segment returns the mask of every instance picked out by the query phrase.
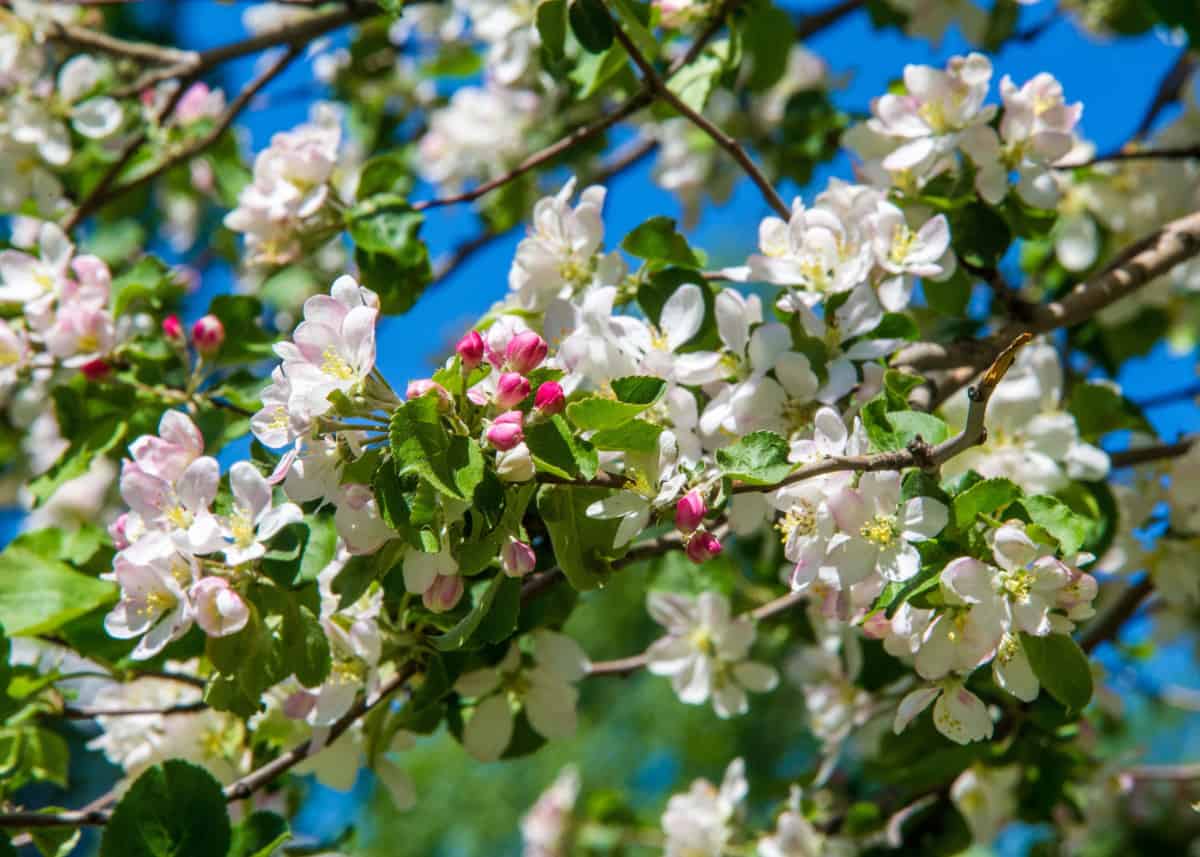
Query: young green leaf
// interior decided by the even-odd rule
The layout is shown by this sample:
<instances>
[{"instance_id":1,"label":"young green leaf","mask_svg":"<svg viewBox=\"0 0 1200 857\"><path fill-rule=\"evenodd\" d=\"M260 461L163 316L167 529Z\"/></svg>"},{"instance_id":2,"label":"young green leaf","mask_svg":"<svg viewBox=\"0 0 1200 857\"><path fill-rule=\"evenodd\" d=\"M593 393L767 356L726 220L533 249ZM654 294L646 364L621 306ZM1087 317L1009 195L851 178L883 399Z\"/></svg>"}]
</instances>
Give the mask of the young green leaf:
<instances>
[{"instance_id":1,"label":"young green leaf","mask_svg":"<svg viewBox=\"0 0 1200 857\"><path fill-rule=\"evenodd\" d=\"M793 471L794 465L788 461L789 446L786 440L773 432L759 431L743 437L731 445L716 451L717 462L725 476L753 485L768 485L778 483Z\"/></svg>"},{"instance_id":2,"label":"young green leaf","mask_svg":"<svg viewBox=\"0 0 1200 857\"><path fill-rule=\"evenodd\" d=\"M1044 688L1059 702L1073 711L1079 712L1087 705L1093 695L1093 680L1087 656L1070 636L1063 634L1055 634L1039 637L1021 633L1021 643L1035 675Z\"/></svg>"},{"instance_id":3,"label":"young green leaf","mask_svg":"<svg viewBox=\"0 0 1200 857\"><path fill-rule=\"evenodd\" d=\"M150 768L141 774L119 801L104 832L100 848L100 857L211 857L228 854L231 842L231 828L221 784L201 767L181 760L172 759Z\"/></svg>"}]
</instances>

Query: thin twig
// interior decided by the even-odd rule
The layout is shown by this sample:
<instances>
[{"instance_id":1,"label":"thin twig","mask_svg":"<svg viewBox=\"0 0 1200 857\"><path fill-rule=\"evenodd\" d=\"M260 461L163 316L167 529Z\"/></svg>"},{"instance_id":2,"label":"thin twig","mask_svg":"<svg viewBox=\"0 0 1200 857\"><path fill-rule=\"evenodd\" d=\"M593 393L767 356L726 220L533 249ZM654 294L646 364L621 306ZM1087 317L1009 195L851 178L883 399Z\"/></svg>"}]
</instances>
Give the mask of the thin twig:
<instances>
[{"instance_id":1,"label":"thin twig","mask_svg":"<svg viewBox=\"0 0 1200 857\"><path fill-rule=\"evenodd\" d=\"M900 470L912 467L934 469L969 448L983 443L987 436L985 421L988 401L996 386L1000 382L1015 358L1017 350L1032 338L1027 332L1017 336L994 360L977 385L971 390L966 422L961 432L936 445L913 443L906 449L867 455L828 457L801 467L779 482L766 485L738 483L733 486L732 493L752 493L773 491L788 485L826 474L844 471L866 472Z\"/></svg>"},{"instance_id":2,"label":"thin twig","mask_svg":"<svg viewBox=\"0 0 1200 857\"><path fill-rule=\"evenodd\" d=\"M790 210L782 198L739 143L679 97L667 84L625 31L621 22L613 19L614 36L629 55L641 73L643 82L647 90L671 105L674 109L706 133L738 163L762 193L771 208L786 221L790 216Z\"/></svg>"},{"instance_id":3,"label":"thin twig","mask_svg":"<svg viewBox=\"0 0 1200 857\"><path fill-rule=\"evenodd\" d=\"M1126 622L1135 615L1142 603L1153 592L1153 583L1147 574L1136 584L1126 589L1118 600L1108 611L1085 628L1080 638L1080 647L1086 652L1090 653L1103 642L1115 639Z\"/></svg>"},{"instance_id":4,"label":"thin twig","mask_svg":"<svg viewBox=\"0 0 1200 857\"><path fill-rule=\"evenodd\" d=\"M1085 161L1074 163L1060 163L1055 165L1055 169L1072 169L1086 167L1101 163L1134 160L1183 160L1200 159L1200 145L1157 148L1124 148L1120 150L1096 156Z\"/></svg>"},{"instance_id":5,"label":"thin twig","mask_svg":"<svg viewBox=\"0 0 1200 857\"><path fill-rule=\"evenodd\" d=\"M1135 132L1134 139L1144 138L1151 130L1157 118L1166 107L1178 101L1196 64L1196 57L1191 53L1192 45L1185 45L1175 62L1160 81L1153 98Z\"/></svg>"},{"instance_id":6,"label":"thin twig","mask_svg":"<svg viewBox=\"0 0 1200 857\"><path fill-rule=\"evenodd\" d=\"M1187 763L1164 765L1150 765L1133 767L1121 772L1125 775L1137 780L1157 780L1183 782L1191 782L1200 780L1200 763Z\"/></svg>"},{"instance_id":7,"label":"thin twig","mask_svg":"<svg viewBox=\"0 0 1200 857\"><path fill-rule=\"evenodd\" d=\"M1129 467L1151 462L1182 456L1188 452L1196 439L1194 435L1185 437L1173 442L1165 442L1132 448L1109 454L1111 468Z\"/></svg>"},{"instance_id":8,"label":"thin twig","mask_svg":"<svg viewBox=\"0 0 1200 857\"><path fill-rule=\"evenodd\" d=\"M155 716L155 715L168 716L178 714L193 713L207 709L209 705L199 700L194 702L177 704L165 707L119 708L88 708L67 706L56 716L70 720L88 720L100 717Z\"/></svg>"}]
</instances>

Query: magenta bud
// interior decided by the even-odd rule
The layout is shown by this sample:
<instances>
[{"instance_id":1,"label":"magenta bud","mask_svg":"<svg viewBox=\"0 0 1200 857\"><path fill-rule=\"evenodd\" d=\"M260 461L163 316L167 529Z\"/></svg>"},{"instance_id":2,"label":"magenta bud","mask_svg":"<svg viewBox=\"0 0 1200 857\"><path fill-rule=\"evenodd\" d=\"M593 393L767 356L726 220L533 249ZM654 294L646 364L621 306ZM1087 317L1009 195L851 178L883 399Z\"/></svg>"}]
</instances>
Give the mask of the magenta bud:
<instances>
[{"instance_id":1,"label":"magenta bud","mask_svg":"<svg viewBox=\"0 0 1200 857\"><path fill-rule=\"evenodd\" d=\"M178 315L172 314L163 319L162 324L162 330L164 335L169 339L175 341L181 341L184 336L183 327Z\"/></svg>"},{"instance_id":2,"label":"magenta bud","mask_svg":"<svg viewBox=\"0 0 1200 857\"><path fill-rule=\"evenodd\" d=\"M108 532L113 541L114 548L119 551L129 546L131 542L128 536L127 530L128 526L128 513L121 513L108 527Z\"/></svg>"},{"instance_id":3,"label":"magenta bud","mask_svg":"<svg viewBox=\"0 0 1200 857\"><path fill-rule=\"evenodd\" d=\"M469 371L477 367L483 361L485 350L485 343L478 331L472 330L460 339L456 346L456 352L459 356L463 367Z\"/></svg>"},{"instance_id":4,"label":"magenta bud","mask_svg":"<svg viewBox=\"0 0 1200 857\"><path fill-rule=\"evenodd\" d=\"M506 349L506 360L510 369L523 374L527 373L538 367L546 358L548 351L548 345L542 337L531 331L525 331L514 336L509 342Z\"/></svg>"},{"instance_id":5,"label":"magenta bud","mask_svg":"<svg viewBox=\"0 0 1200 857\"><path fill-rule=\"evenodd\" d=\"M502 564L505 574L511 577L520 577L534 570L536 563L536 553L529 544L514 538L510 538L507 544L502 548L501 555Z\"/></svg>"},{"instance_id":6,"label":"magenta bud","mask_svg":"<svg viewBox=\"0 0 1200 857\"><path fill-rule=\"evenodd\" d=\"M683 534L689 534L695 531L701 524L707 512L707 507L699 491L692 490L677 501L675 521L677 527Z\"/></svg>"},{"instance_id":7,"label":"magenta bud","mask_svg":"<svg viewBox=\"0 0 1200 857\"><path fill-rule=\"evenodd\" d=\"M486 439L493 447L501 451L511 450L523 441L523 414L518 411L508 411L495 419L489 427L486 433Z\"/></svg>"},{"instance_id":8,"label":"magenta bud","mask_svg":"<svg viewBox=\"0 0 1200 857\"><path fill-rule=\"evenodd\" d=\"M531 386L528 379L515 372L507 372L498 377L495 400L501 408L512 408L525 399L531 391Z\"/></svg>"},{"instance_id":9,"label":"magenta bud","mask_svg":"<svg viewBox=\"0 0 1200 857\"><path fill-rule=\"evenodd\" d=\"M689 559L695 563L700 564L721 554L723 548L718 538L707 531L702 531L694 534L687 544L686 553Z\"/></svg>"},{"instance_id":10,"label":"magenta bud","mask_svg":"<svg viewBox=\"0 0 1200 857\"><path fill-rule=\"evenodd\" d=\"M560 413L565 408L565 395L562 387L559 383L552 381L543 382L538 388L535 397L535 406L538 411L546 415L552 415Z\"/></svg>"},{"instance_id":11,"label":"magenta bud","mask_svg":"<svg viewBox=\"0 0 1200 857\"><path fill-rule=\"evenodd\" d=\"M422 601L425 607L431 611L440 613L453 609L460 599L464 590L462 578L458 575L442 575L438 574L422 595Z\"/></svg>"},{"instance_id":12,"label":"magenta bud","mask_svg":"<svg viewBox=\"0 0 1200 857\"><path fill-rule=\"evenodd\" d=\"M112 369L111 365L104 358L95 358L81 365L80 370L87 380L92 381L99 381L109 375Z\"/></svg>"},{"instance_id":13,"label":"magenta bud","mask_svg":"<svg viewBox=\"0 0 1200 857\"><path fill-rule=\"evenodd\" d=\"M216 316L210 314L201 318L194 323L191 330L192 338L196 348L201 354L206 356L214 354L221 348L225 338L225 332L223 324Z\"/></svg>"}]
</instances>

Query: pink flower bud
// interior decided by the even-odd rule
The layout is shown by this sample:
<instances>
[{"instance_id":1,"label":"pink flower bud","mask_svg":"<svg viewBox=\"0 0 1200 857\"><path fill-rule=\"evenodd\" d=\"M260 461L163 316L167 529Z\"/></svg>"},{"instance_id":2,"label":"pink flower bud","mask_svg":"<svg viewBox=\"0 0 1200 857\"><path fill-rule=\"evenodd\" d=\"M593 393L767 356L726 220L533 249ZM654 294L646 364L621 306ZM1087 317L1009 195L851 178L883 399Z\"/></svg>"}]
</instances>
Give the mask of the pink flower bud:
<instances>
[{"instance_id":1,"label":"pink flower bud","mask_svg":"<svg viewBox=\"0 0 1200 857\"><path fill-rule=\"evenodd\" d=\"M129 546L131 542L127 534L128 520L128 513L121 513L108 527L108 532L113 541L114 548L119 551Z\"/></svg>"},{"instance_id":2,"label":"pink flower bud","mask_svg":"<svg viewBox=\"0 0 1200 857\"><path fill-rule=\"evenodd\" d=\"M289 695L284 701L282 708L285 717L294 720L305 720L315 707L319 697L315 694L301 690Z\"/></svg>"},{"instance_id":3,"label":"pink flower bud","mask_svg":"<svg viewBox=\"0 0 1200 857\"><path fill-rule=\"evenodd\" d=\"M183 327L178 315L172 314L163 319L162 324L162 330L164 335L169 339L173 341L182 341L184 334Z\"/></svg>"},{"instance_id":4,"label":"pink flower bud","mask_svg":"<svg viewBox=\"0 0 1200 857\"><path fill-rule=\"evenodd\" d=\"M484 340L478 331L472 330L460 339L456 346L456 351L460 358L463 367L469 371L477 367L483 361L485 349Z\"/></svg>"},{"instance_id":5,"label":"pink flower bud","mask_svg":"<svg viewBox=\"0 0 1200 857\"><path fill-rule=\"evenodd\" d=\"M80 370L87 380L92 381L98 381L103 379L110 373L112 368L110 364L102 358L95 358L79 366Z\"/></svg>"},{"instance_id":6,"label":"pink flower bud","mask_svg":"<svg viewBox=\"0 0 1200 857\"><path fill-rule=\"evenodd\" d=\"M450 394L444 387L430 379L417 379L409 382L405 394L406 400L411 401L432 392L436 394L441 405L450 405L452 401Z\"/></svg>"},{"instance_id":7,"label":"pink flower bud","mask_svg":"<svg viewBox=\"0 0 1200 857\"><path fill-rule=\"evenodd\" d=\"M723 548L718 538L707 531L701 531L694 534L687 544L686 549L686 554L691 561L698 564L704 563L708 560L721 554Z\"/></svg>"},{"instance_id":8,"label":"pink flower bud","mask_svg":"<svg viewBox=\"0 0 1200 857\"><path fill-rule=\"evenodd\" d=\"M225 332L223 324L215 315L206 315L198 320L193 324L191 332L193 341L197 350L203 355L208 356L215 354L221 347L225 338Z\"/></svg>"},{"instance_id":9,"label":"pink flower bud","mask_svg":"<svg viewBox=\"0 0 1200 857\"><path fill-rule=\"evenodd\" d=\"M422 595L422 602L427 609L438 613L450 610L459 602L464 590L462 578L458 575L444 575L438 574L429 587Z\"/></svg>"},{"instance_id":10,"label":"pink flower bud","mask_svg":"<svg viewBox=\"0 0 1200 857\"><path fill-rule=\"evenodd\" d=\"M526 398L532 390L528 379L515 372L507 372L498 377L495 401L500 407L508 409L514 407Z\"/></svg>"},{"instance_id":11,"label":"pink flower bud","mask_svg":"<svg viewBox=\"0 0 1200 857\"><path fill-rule=\"evenodd\" d=\"M525 331L513 337L509 342L506 349L507 364L511 370L524 374L529 372L538 367L546 357L548 350L548 346L544 339L532 331Z\"/></svg>"},{"instance_id":12,"label":"pink flower bud","mask_svg":"<svg viewBox=\"0 0 1200 857\"><path fill-rule=\"evenodd\" d=\"M565 395L562 387L559 383L552 381L543 382L538 388L535 397L535 406L538 411L546 415L552 415L560 413L565 408Z\"/></svg>"},{"instance_id":13,"label":"pink flower bud","mask_svg":"<svg viewBox=\"0 0 1200 857\"><path fill-rule=\"evenodd\" d=\"M502 565L505 573L511 577L520 577L532 571L536 564L536 553L529 544L514 538L510 538L507 544L502 548L501 555Z\"/></svg>"},{"instance_id":14,"label":"pink flower bud","mask_svg":"<svg viewBox=\"0 0 1200 857\"><path fill-rule=\"evenodd\" d=\"M677 501L675 521L680 532L687 534L694 532L701 524L707 512L707 507L699 491L693 490Z\"/></svg>"},{"instance_id":15,"label":"pink flower bud","mask_svg":"<svg viewBox=\"0 0 1200 857\"><path fill-rule=\"evenodd\" d=\"M195 606L196 621L209 636L218 637L230 635L242 629L247 624L249 617L249 608L237 592L221 577L205 577L195 583L191 589L191 596Z\"/></svg>"},{"instance_id":16,"label":"pink flower bud","mask_svg":"<svg viewBox=\"0 0 1200 857\"><path fill-rule=\"evenodd\" d=\"M501 451L510 450L523 442L523 414L518 411L508 411L495 419L486 431L486 439L493 447Z\"/></svg>"}]
</instances>

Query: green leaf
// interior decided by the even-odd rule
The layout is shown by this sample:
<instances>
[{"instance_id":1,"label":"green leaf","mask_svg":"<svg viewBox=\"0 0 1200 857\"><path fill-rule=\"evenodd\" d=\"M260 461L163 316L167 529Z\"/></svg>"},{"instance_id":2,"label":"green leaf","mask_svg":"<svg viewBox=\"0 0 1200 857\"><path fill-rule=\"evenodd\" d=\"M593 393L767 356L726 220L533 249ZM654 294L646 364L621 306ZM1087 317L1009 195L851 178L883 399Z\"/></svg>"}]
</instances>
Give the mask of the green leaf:
<instances>
[{"instance_id":1,"label":"green leaf","mask_svg":"<svg viewBox=\"0 0 1200 857\"><path fill-rule=\"evenodd\" d=\"M949 219L953 246L959 257L971 264L984 268L993 268L997 266L1012 241L1012 233L1007 223L995 210L980 201L949 212Z\"/></svg>"},{"instance_id":2,"label":"green leaf","mask_svg":"<svg viewBox=\"0 0 1200 857\"><path fill-rule=\"evenodd\" d=\"M786 72L792 40L780 36L790 32L794 26L791 16L784 10L768 2L755 4L741 20L740 27L744 53L747 57L742 66L749 65L750 72L744 81L749 91L760 92L767 90L780 80Z\"/></svg>"},{"instance_id":3,"label":"green leaf","mask_svg":"<svg viewBox=\"0 0 1200 857\"><path fill-rule=\"evenodd\" d=\"M1081 383L1072 386L1067 409L1075 418L1081 438L1086 441L1094 443L1107 433L1119 430L1129 430L1153 433L1153 427L1135 405L1115 390L1103 384Z\"/></svg>"},{"instance_id":4,"label":"green leaf","mask_svg":"<svg viewBox=\"0 0 1200 857\"><path fill-rule=\"evenodd\" d=\"M1052 697L1072 711L1079 712L1087 705L1093 695L1093 680L1087 656L1070 636L1063 634L1052 634L1041 638L1022 632L1020 636L1022 645L1037 678Z\"/></svg>"},{"instance_id":5,"label":"green leaf","mask_svg":"<svg viewBox=\"0 0 1200 857\"><path fill-rule=\"evenodd\" d=\"M284 818L273 812L259 810L253 813L234 828L228 857L269 857L291 838L287 822Z\"/></svg>"},{"instance_id":6,"label":"green leaf","mask_svg":"<svg viewBox=\"0 0 1200 857\"><path fill-rule=\"evenodd\" d=\"M720 77L726 69L726 60L716 53L715 46L704 51L701 55L678 71L668 82L668 88L684 103L698 113L702 112Z\"/></svg>"},{"instance_id":7,"label":"green leaf","mask_svg":"<svg viewBox=\"0 0 1200 857\"><path fill-rule=\"evenodd\" d=\"M358 199L364 199L381 194L388 194L406 196L412 188L413 180L409 159L404 151L382 153L371 158L366 162L360 175L356 193Z\"/></svg>"},{"instance_id":8,"label":"green leaf","mask_svg":"<svg viewBox=\"0 0 1200 857\"><path fill-rule=\"evenodd\" d=\"M140 258L129 270L112 279L110 294L113 316L118 318L128 314L131 307L142 307L157 311L161 311L177 303L186 292L161 259L151 256Z\"/></svg>"},{"instance_id":9,"label":"green leaf","mask_svg":"<svg viewBox=\"0 0 1200 857\"><path fill-rule=\"evenodd\" d=\"M614 78L623 73L632 78L627 65L629 57L624 48L619 44L614 43L610 48L600 53L584 53L570 73L569 78L579 86L578 99L583 100L607 88Z\"/></svg>"},{"instance_id":10,"label":"green leaf","mask_svg":"<svg viewBox=\"0 0 1200 857\"><path fill-rule=\"evenodd\" d=\"M411 473L417 475L442 493L460 500L469 500L483 477L484 469L482 455L478 445L472 438L450 434L442 423L437 396L427 395L406 402L394 411L390 426L391 449L397 472L401 476Z\"/></svg>"},{"instance_id":11,"label":"green leaf","mask_svg":"<svg viewBox=\"0 0 1200 857\"><path fill-rule=\"evenodd\" d=\"M490 610L479 623L473 636L482 644L498 644L508 639L517 628L521 605L521 583L519 579L501 575L503 579L495 596Z\"/></svg>"},{"instance_id":12,"label":"green leaf","mask_svg":"<svg viewBox=\"0 0 1200 857\"><path fill-rule=\"evenodd\" d=\"M567 27L566 0L544 0L538 4L536 12L536 25L540 38L542 53L550 65L559 62L565 58L565 39Z\"/></svg>"},{"instance_id":13,"label":"green leaf","mask_svg":"<svg viewBox=\"0 0 1200 857\"><path fill-rule=\"evenodd\" d=\"M1031 521L1041 527L1058 541L1063 555L1069 556L1078 552L1090 534L1092 526L1090 521L1074 512L1066 504L1054 497L1047 495L1035 495L1022 500L1021 505L1027 513Z\"/></svg>"},{"instance_id":14,"label":"green leaf","mask_svg":"<svg viewBox=\"0 0 1200 857\"><path fill-rule=\"evenodd\" d=\"M598 431L590 437L591 444L597 449L608 451L623 451L639 453L654 453L658 448L659 437L664 430L663 426L640 419L634 419L615 428Z\"/></svg>"},{"instance_id":15,"label":"green leaf","mask_svg":"<svg viewBox=\"0 0 1200 857\"><path fill-rule=\"evenodd\" d=\"M418 236L425 219L421 213L412 211L404 197L394 194L380 194L357 204L348 215L348 228L356 247L356 258L365 284L379 295L381 312L389 315L403 313L413 306L433 278L427 244Z\"/></svg>"},{"instance_id":16,"label":"green leaf","mask_svg":"<svg viewBox=\"0 0 1200 857\"><path fill-rule=\"evenodd\" d=\"M568 16L572 31L583 48L590 53L597 54L604 52L614 43L614 24L602 0L569 0Z\"/></svg>"},{"instance_id":17,"label":"green leaf","mask_svg":"<svg viewBox=\"0 0 1200 857\"><path fill-rule=\"evenodd\" d=\"M994 515L1022 495L1021 489L1007 478L993 478L978 482L954 498L954 520L957 527L964 528L975 522L978 515Z\"/></svg>"},{"instance_id":18,"label":"green leaf","mask_svg":"<svg viewBox=\"0 0 1200 857\"><path fill-rule=\"evenodd\" d=\"M0 554L0 623L10 636L31 636L52 632L69 621L97 607L116 601L118 591L115 584L92 577L74 570L63 562L41 555L15 542Z\"/></svg>"},{"instance_id":19,"label":"green leaf","mask_svg":"<svg viewBox=\"0 0 1200 857\"><path fill-rule=\"evenodd\" d=\"M886 414L892 426L899 446L903 447L920 437L926 443L937 444L947 439L950 433L944 421L934 415L916 411L893 411Z\"/></svg>"},{"instance_id":20,"label":"green leaf","mask_svg":"<svg viewBox=\"0 0 1200 857\"><path fill-rule=\"evenodd\" d=\"M633 419L655 403L665 391L666 383L660 379L643 377L631 377L613 380L612 387L617 396L616 400L597 395L589 396L567 405L567 415L575 425L584 430L597 430L614 429Z\"/></svg>"},{"instance_id":21,"label":"green leaf","mask_svg":"<svg viewBox=\"0 0 1200 857\"><path fill-rule=\"evenodd\" d=\"M785 439L771 431L757 431L743 437L733 444L716 451L717 462L724 476L752 485L769 485L779 483L793 471L794 465L788 461L789 445Z\"/></svg>"},{"instance_id":22,"label":"green leaf","mask_svg":"<svg viewBox=\"0 0 1200 857\"><path fill-rule=\"evenodd\" d=\"M231 829L221 784L202 768L181 760L172 759L150 768L137 779L118 803L104 832L100 850L101 857L211 857L228 854L231 842Z\"/></svg>"},{"instance_id":23,"label":"green leaf","mask_svg":"<svg viewBox=\"0 0 1200 857\"><path fill-rule=\"evenodd\" d=\"M954 274L945 280L923 279L921 287L930 308L941 315L959 317L965 315L972 291L972 280L961 267L955 270Z\"/></svg>"},{"instance_id":24,"label":"green leaf","mask_svg":"<svg viewBox=\"0 0 1200 857\"><path fill-rule=\"evenodd\" d=\"M556 561L574 588L578 590L594 589L602 585L608 570L608 557L611 553L617 525L616 521L587 518L586 507L610 494L607 490L557 485L549 485L542 488L538 497L537 508L548 530Z\"/></svg>"},{"instance_id":25,"label":"green leaf","mask_svg":"<svg viewBox=\"0 0 1200 857\"><path fill-rule=\"evenodd\" d=\"M690 247L685 237L677 231L675 219L665 216L655 216L642 223L628 234L622 242L621 247L630 254L661 266L674 265L691 268L697 267L702 264Z\"/></svg>"},{"instance_id":26,"label":"green leaf","mask_svg":"<svg viewBox=\"0 0 1200 857\"><path fill-rule=\"evenodd\" d=\"M221 320L225 333L225 338L215 358L220 364L247 363L271 355L274 337L262 327L263 308L259 299L247 295L219 295L213 299L208 312Z\"/></svg>"},{"instance_id":27,"label":"green leaf","mask_svg":"<svg viewBox=\"0 0 1200 857\"><path fill-rule=\"evenodd\" d=\"M506 580L514 580L501 573L497 573L488 584L482 595L476 602L472 610L453 627L444 634L432 637L431 642L439 651L451 651L462 648L474 634L491 610ZM518 606L519 610L519 583L518 585ZM513 623L515 627L515 617Z\"/></svg>"},{"instance_id":28,"label":"green leaf","mask_svg":"<svg viewBox=\"0 0 1200 857\"><path fill-rule=\"evenodd\" d=\"M331 655L329 642L325 632L319 621L307 607L301 606L286 616L283 628L283 643L286 666L302 685L309 688L319 687L328 676L331 668Z\"/></svg>"},{"instance_id":29,"label":"green leaf","mask_svg":"<svg viewBox=\"0 0 1200 857\"><path fill-rule=\"evenodd\" d=\"M68 857L74 850L82 835L82 829L58 828L36 828L29 831L35 846L43 857Z\"/></svg>"},{"instance_id":30,"label":"green leaf","mask_svg":"<svg viewBox=\"0 0 1200 857\"><path fill-rule=\"evenodd\" d=\"M588 442L576 437L562 415L555 415L551 419L528 423L525 430L525 441L539 471L547 472L563 478L573 478L579 475L588 480L594 478L598 467L598 460L595 449Z\"/></svg>"}]
</instances>

